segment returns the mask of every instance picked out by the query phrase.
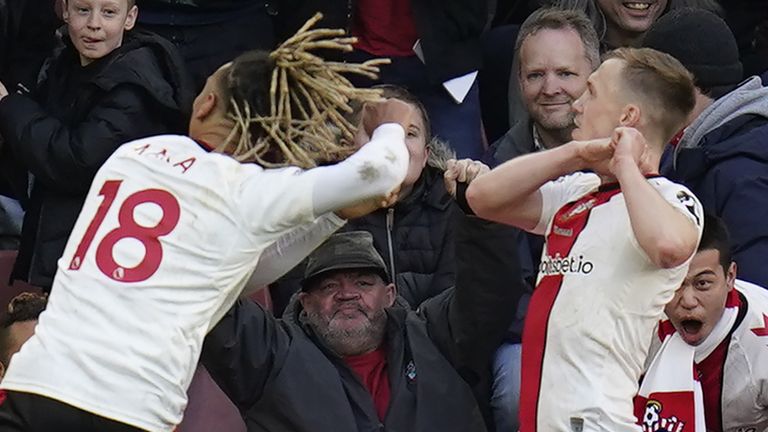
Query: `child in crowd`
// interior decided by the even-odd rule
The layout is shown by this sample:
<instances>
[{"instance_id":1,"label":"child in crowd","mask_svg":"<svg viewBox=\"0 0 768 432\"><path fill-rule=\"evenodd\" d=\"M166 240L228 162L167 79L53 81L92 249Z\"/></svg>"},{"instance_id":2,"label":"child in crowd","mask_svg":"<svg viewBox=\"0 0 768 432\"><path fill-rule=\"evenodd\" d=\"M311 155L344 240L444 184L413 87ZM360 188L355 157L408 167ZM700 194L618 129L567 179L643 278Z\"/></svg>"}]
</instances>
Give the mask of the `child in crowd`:
<instances>
[{"instance_id":1,"label":"child in crowd","mask_svg":"<svg viewBox=\"0 0 768 432\"><path fill-rule=\"evenodd\" d=\"M135 0L67 0L63 14L67 31L54 55L43 66L37 86L30 94L10 94L5 85L0 82L0 136L3 142L2 165L17 170L18 176L4 174L5 182L16 184L2 190L12 189L19 199L26 200L26 210L19 256L13 274L13 279L23 279L46 290L50 289L58 260L76 220L95 173L118 146L130 140L158 134L185 131L192 94L183 76L183 65L170 43L152 34L132 31L138 12ZM28 187L27 174L32 176L32 188Z\"/></svg>"}]
</instances>

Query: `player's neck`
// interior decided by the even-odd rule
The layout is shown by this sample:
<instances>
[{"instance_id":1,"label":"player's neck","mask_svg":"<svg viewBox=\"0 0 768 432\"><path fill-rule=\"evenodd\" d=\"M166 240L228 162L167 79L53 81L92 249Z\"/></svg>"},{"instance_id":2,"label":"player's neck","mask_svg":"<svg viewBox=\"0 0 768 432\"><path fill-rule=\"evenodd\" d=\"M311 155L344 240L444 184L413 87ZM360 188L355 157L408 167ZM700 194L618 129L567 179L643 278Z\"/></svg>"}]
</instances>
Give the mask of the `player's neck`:
<instances>
[{"instance_id":1,"label":"player's neck","mask_svg":"<svg viewBox=\"0 0 768 432\"><path fill-rule=\"evenodd\" d=\"M232 121L221 119L221 120L207 124L206 126L197 130L191 137L196 140L204 142L210 145L213 149L219 149L228 140L231 142L236 142L238 137L236 136L231 136L234 125Z\"/></svg>"}]
</instances>

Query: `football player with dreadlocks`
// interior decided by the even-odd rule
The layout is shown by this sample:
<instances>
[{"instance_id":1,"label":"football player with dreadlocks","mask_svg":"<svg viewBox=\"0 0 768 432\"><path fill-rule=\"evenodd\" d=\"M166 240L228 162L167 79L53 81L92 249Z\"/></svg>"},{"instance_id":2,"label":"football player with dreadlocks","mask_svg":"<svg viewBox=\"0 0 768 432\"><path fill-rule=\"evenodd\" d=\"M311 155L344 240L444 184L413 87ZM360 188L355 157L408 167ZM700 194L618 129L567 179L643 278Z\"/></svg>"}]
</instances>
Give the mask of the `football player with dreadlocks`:
<instances>
[{"instance_id":1,"label":"football player with dreadlocks","mask_svg":"<svg viewBox=\"0 0 768 432\"><path fill-rule=\"evenodd\" d=\"M388 203L405 176L410 158L404 142L404 126L413 108L395 99L384 102L376 90L355 89L341 73L375 74L381 61L353 64L326 62L311 52L317 49L351 50L353 41L340 30L311 29L319 15L273 52L247 52L215 72L194 102L188 137L165 135L123 144L100 169L61 259L46 312L41 317L35 334L15 356L2 383L0 431L171 431L180 423L204 336L240 296L245 285L262 286L291 268L344 223L344 218L364 214ZM366 103L359 131L344 118L354 103Z\"/></svg>"}]
</instances>

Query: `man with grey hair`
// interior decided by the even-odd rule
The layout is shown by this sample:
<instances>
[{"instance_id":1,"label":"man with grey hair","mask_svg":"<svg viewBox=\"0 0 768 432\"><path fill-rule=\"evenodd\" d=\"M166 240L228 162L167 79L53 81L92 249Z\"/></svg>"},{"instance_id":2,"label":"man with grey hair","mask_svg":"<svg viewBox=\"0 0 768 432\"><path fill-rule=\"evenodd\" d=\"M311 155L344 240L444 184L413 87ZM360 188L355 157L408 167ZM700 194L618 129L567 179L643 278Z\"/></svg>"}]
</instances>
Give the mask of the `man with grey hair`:
<instances>
[{"instance_id":1,"label":"man with grey hair","mask_svg":"<svg viewBox=\"0 0 768 432\"><path fill-rule=\"evenodd\" d=\"M570 141L574 125L571 104L585 91L588 77L599 65L599 41L591 23L581 11L552 8L543 8L533 13L521 26L516 43L512 79L518 81L517 89L524 107L523 114L509 131L493 145L493 166L521 155L557 147ZM528 303L527 299L520 302L513 325L505 342L498 351L494 364L495 379L492 402L496 426L500 432L517 430L520 383L520 363L522 326ZM530 288L534 285L543 243L542 236L528 234L521 236L520 255L523 260L523 273Z\"/></svg>"},{"instance_id":2,"label":"man with grey hair","mask_svg":"<svg viewBox=\"0 0 768 432\"><path fill-rule=\"evenodd\" d=\"M570 140L573 127L573 116L570 105L585 91L588 75L599 66L599 44L597 36L588 18L580 11L546 8L535 11L521 26L515 46L515 63L513 67L512 86L519 87L519 95L526 112L517 118L512 128L492 146L494 159L498 163L538 150L553 148Z\"/></svg>"}]
</instances>

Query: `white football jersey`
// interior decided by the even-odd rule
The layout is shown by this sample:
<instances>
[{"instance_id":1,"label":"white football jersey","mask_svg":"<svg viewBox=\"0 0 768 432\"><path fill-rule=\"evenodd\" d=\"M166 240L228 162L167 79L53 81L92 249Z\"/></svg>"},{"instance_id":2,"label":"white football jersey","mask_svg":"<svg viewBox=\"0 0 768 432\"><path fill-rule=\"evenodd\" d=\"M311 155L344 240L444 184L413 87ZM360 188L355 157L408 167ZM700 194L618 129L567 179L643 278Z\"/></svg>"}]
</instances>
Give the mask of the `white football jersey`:
<instances>
[{"instance_id":1,"label":"white football jersey","mask_svg":"<svg viewBox=\"0 0 768 432\"><path fill-rule=\"evenodd\" d=\"M317 223L313 205L313 183L318 179L297 168L264 169L254 164L242 164L225 155L208 152L192 139L180 136L158 136L128 143L119 148L98 172L61 259L46 312L41 315L36 334L14 357L1 388L43 395L108 418L151 431L171 431L180 421L187 401L186 392L198 360L204 336L235 302L261 254L270 245L299 226ZM404 177L408 162L400 130L399 148L394 148ZM337 190L337 194L354 195L356 184L349 184L350 190ZM327 218L339 228L344 222L328 213Z\"/></svg>"},{"instance_id":2,"label":"white football jersey","mask_svg":"<svg viewBox=\"0 0 768 432\"><path fill-rule=\"evenodd\" d=\"M633 401L656 324L686 274L688 262L671 269L662 269L653 264L634 236L624 198L617 184L601 185L598 175L578 173L545 184L541 189L543 201L542 215L535 232L547 235L539 272L539 279L528 309L523 338L521 406L521 432L637 431L633 410ZM686 188L659 177L647 179L664 199L695 223L701 236L703 210L699 202Z\"/></svg>"}]
</instances>

